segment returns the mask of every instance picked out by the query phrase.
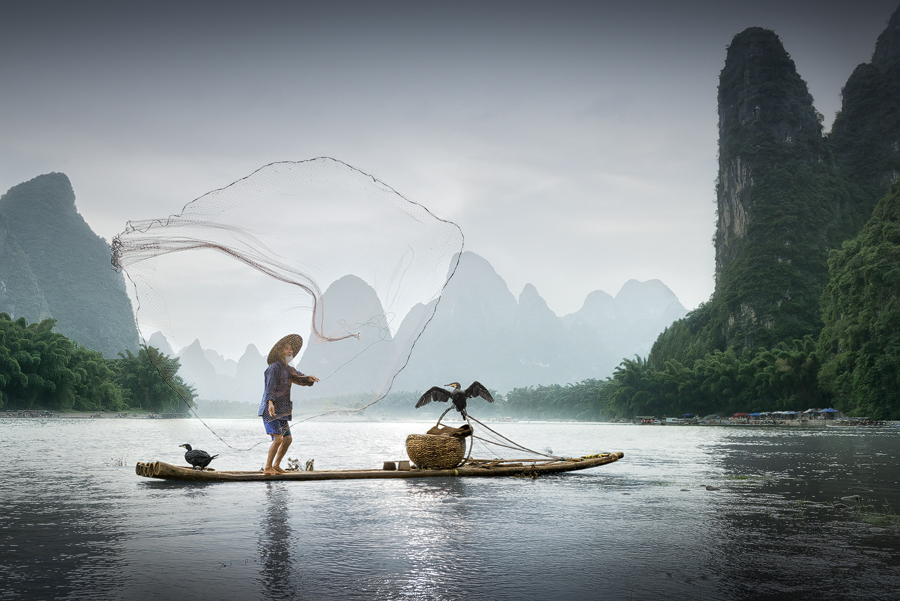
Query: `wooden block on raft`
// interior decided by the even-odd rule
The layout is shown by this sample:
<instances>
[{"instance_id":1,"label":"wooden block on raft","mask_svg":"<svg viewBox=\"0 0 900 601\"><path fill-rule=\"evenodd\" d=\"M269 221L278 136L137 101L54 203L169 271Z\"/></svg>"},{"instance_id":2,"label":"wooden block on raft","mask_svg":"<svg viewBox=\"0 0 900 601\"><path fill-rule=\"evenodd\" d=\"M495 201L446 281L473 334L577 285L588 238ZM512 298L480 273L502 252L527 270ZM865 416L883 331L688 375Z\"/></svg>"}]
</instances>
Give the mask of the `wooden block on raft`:
<instances>
[{"instance_id":1,"label":"wooden block on raft","mask_svg":"<svg viewBox=\"0 0 900 601\"><path fill-rule=\"evenodd\" d=\"M399 460L397 469L401 471L408 471L411 469L410 462L411 461L405 460L404 461L400 461Z\"/></svg>"},{"instance_id":2,"label":"wooden block on raft","mask_svg":"<svg viewBox=\"0 0 900 601\"><path fill-rule=\"evenodd\" d=\"M395 463L391 461L385 461L383 464L383 470L385 470L392 471L397 469L397 467Z\"/></svg>"}]
</instances>

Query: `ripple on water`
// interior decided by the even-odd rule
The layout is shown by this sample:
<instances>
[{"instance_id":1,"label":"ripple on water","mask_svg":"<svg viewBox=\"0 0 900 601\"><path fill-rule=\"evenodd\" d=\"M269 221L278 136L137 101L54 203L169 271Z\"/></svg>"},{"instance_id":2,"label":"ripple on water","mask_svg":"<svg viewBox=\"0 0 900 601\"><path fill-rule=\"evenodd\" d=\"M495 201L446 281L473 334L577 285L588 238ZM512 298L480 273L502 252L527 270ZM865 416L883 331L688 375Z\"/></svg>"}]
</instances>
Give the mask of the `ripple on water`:
<instances>
[{"instance_id":1,"label":"ripple on water","mask_svg":"<svg viewBox=\"0 0 900 601\"><path fill-rule=\"evenodd\" d=\"M529 447L573 455L618 450L626 452L622 461L595 470L537 478L402 480L209 484L158 482L134 476L134 462L158 459L181 464L184 441L219 455L219 468L259 469L266 447L256 420L216 420L211 425L221 440L195 420L5 420L0 423L0 452L5 464L0 493L0 598L380 599L576 599L597 597L741 599L763 596L805 598L892 598L900 573L897 526L867 519L865 512L836 510L833 504L849 494L859 494L864 506L900 508L896 469L900 440L896 433L826 432L778 429L649 427L590 424L502 424L502 433ZM424 423L305 423L294 426L295 442L288 455L304 460L314 456L317 468L380 467L382 461L402 459L405 435L429 427Z\"/></svg>"}]
</instances>

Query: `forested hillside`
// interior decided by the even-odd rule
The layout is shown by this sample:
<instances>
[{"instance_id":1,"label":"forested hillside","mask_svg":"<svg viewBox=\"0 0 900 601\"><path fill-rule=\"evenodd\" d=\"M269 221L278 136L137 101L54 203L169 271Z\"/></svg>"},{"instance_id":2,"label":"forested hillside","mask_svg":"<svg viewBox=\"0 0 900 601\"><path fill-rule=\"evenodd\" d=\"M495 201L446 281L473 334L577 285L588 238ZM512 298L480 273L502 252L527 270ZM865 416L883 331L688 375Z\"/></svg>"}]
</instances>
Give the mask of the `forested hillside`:
<instances>
[{"instance_id":1,"label":"forested hillside","mask_svg":"<svg viewBox=\"0 0 900 601\"><path fill-rule=\"evenodd\" d=\"M878 40L871 64L858 66L843 89L843 105L830 135L825 136L808 90L776 34L754 27L737 35L729 47L719 86L719 176L717 184L716 289L709 301L670 327L658 338L647 359L625 360L615 371L608 409L616 415L699 413L800 409L832 403L849 414L900 418L895 365L900 355L890 333L900 329L894 279L898 256L892 254L896 188L872 211L900 175L900 7Z\"/></svg>"},{"instance_id":2,"label":"forested hillside","mask_svg":"<svg viewBox=\"0 0 900 601\"><path fill-rule=\"evenodd\" d=\"M823 297L823 316L825 325L818 343L823 363L820 378L822 388L836 397L842 409L856 414L884 418L900 418L900 183L893 185L892 192L877 205L872 218L857 237L843 244L841 249L832 253L830 263L831 279Z\"/></svg>"},{"instance_id":3,"label":"forested hillside","mask_svg":"<svg viewBox=\"0 0 900 601\"><path fill-rule=\"evenodd\" d=\"M110 263L111 251L107 243L93 232L76 209L74 191L67 177L60 173L50 173L15 186L0 198L0 310L33 322L52 317L61 333L87 348L99 351L110 359L126 349L136 351L138 347L138 334L122 275L113 270Z\"/></svg>"},{"instance_id":4,"label":"forested hillside","mask_svg":"<svg viewBox=\"0 0 900 601\"><path fill-rule=\"evenodd\" d=\"M43 320L50 316L49 307L32 269L28 257L18 244L15 237L1 211L0 214L0 309L14 315L25 316L33 320Z\"/></svg>"}]
</instances>

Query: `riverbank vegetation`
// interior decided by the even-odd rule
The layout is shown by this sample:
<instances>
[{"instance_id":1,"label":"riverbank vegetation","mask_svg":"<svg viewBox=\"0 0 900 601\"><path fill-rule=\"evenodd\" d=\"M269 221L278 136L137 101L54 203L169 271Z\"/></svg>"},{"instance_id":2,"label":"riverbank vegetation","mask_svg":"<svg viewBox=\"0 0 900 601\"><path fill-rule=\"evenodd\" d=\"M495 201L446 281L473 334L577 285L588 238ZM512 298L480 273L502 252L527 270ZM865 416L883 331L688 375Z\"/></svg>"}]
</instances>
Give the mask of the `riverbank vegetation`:
<instances>
[{"instance_id":1,"label":"riverbank vegetation","mask_svg":"<svg viewBox=\"0 0 900 601\"><path fill-rule=\"evenodd\" d=\"M875 207L872 217L859 234L831 252L828 260L829 278L820 302L821 327L817 334L751 350L736 343L721 351L709 330L709 306L702 306L666 330L655 343L647 359L625 359L616 369L601 401L610 416L705 414L744 411L800 410L832 404L846 414L881 419L900 419L900 182Z\"/></svg>"},{"instance_id":2,"label":"riverbank vegetation","mask_svg":"<svg viewBox=\"0 0 900 601\"><path fill-rule=\"evenodd\" d=\"M842 91L842 107L827 135L807 87L775 32L753 26L736 35L729 46L718 87L719 167L717 183L716 288L709 301L662 332L648 356L625 360L616 368L604 395L611 416L700 414L805 409L832 405L848 415L882 420L900 418L900 235L900 157L897 126L900 121L900 57L897 53L900 11L895 11L876 45L871 64L858 66Z\"/></svg>"},{"instance_id":3,"label":"riverbank vegetation","mask_svg":"<svg viewBox=\"0 0 900 601\"><path fill-rule=\"evenodd\" d=\"M41 409L56 411L124 411L135 409L159 413L183 413L194 398L193 390L177 375L179 359L166 356L153 347L142 347L136 355L129 351L120 354L118 359L105 359L101 353L80 346L54 330L55 320L51 319L29 324L24 317L13 320L9 314L0 312L0 407L8 410Z\"/></svg>"},{"instance_id":4,"label":"riverbank vegetation","mask_svg":"<svg viewBox=\"0 0 900 601\"><path fill-rule=\"evenodd\" d=\"M569 420L592 421L602 420L606 411L605 404L601 399L601 392L610 382L606 380L589 379L576 383L515 388L504 395L496 390L489 390L495 402L491 403L477 397L468 401L467 412L477 419ZM416 403L423 392L392 391L359 414L367 419L435 419L449 408L445 421L458 421L459 415L449 403L432 403L416 410ZM331 399L301 399L295 402L295 414L301 412L305 415L332 412L349 415L348 410L358 409L372 402L372 396L364 394L338 396ZM212 411L201 400L200 407L203 411Z\"/></svg>"}]
</instances>

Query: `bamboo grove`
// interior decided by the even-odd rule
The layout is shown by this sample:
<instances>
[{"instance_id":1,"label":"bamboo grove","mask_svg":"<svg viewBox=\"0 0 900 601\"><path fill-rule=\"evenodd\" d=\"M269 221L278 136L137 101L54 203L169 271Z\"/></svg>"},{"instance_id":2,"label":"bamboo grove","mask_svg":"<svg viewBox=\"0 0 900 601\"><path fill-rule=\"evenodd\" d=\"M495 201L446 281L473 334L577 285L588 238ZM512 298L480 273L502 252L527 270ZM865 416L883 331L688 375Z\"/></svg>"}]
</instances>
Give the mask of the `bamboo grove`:
<instances>
[{"instance_id":1,"label":"bamboo grove","mask_svg":"<svg viewBox=\"0 0 900 601\"><path fill-rule=\"evenodd\" d=\"M125 350L116 360L105 359L102 353L78 345L53 329L56 321L47 319L37 323L28 323L24 318L12 319L8 313L0 313L0 407L8 410L37 409L56 411L119 411L133 409L158 413L185 412L188 408L183 400L192 401L194 391L177 376L179 361L161 354L156 348L141 347L137 354Z\"/></svg>"}]
</instances>

